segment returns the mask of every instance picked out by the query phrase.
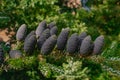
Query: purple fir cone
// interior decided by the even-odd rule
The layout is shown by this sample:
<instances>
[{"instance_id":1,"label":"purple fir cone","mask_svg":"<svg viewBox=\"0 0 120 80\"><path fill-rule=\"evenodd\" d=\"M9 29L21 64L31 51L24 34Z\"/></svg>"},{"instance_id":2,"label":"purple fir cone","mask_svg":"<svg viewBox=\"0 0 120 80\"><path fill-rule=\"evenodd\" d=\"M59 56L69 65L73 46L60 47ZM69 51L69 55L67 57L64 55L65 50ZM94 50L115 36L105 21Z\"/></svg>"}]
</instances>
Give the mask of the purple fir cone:
<instances>
[{"instance_id":1,"label":"purple fir cone","mask_svg":"<svg viewBox=\"0 0 120 80\"><path fill-rule=\"evenodd\" d=\"M25 24L22 24L19 28L16 34L16 39L19 41L23 41L25 39L27 32L27 28Z\"/></svg>"},{"instance_id":2,"label":"purple fir cone","mask_svg":"<svg viewBox=\"0 0 120 80\"><path fill-rule=\"evenodd\" d=\"M98 37L97 37L95 41L94 40L94 44L93 55L97 55L100 54L104 44L104 36L102 35Z\"/></svg>"},{"instance_id":3,"label":"purple fir cone","mask_svg":"<svg viewBox=\"0 0 120 80\"><path fill-rule=\"evenodd\" d=\"M51 28L50 33L52 35L57 35L58 30L59 29L55 26Z\"/></svg>"},{"instance_id":4,"label":"purple fir cone","mask_svg":"<svg viewBox=\"0 0 120 80\"><path fill-rule=\"evenodd\" d=\"M56 27L56 23L54 22L52 22L48 24L48 28L52 29L55 25Z\"/></svg>"},{"instance_id":5,"label":"purple fir cone","mask_svg":"<svg viewBox=\"0 0 120 80\"><path fill-rule=\"evenodd\" d=\"M39 38L37 42L38 49L40 50L43 44L50 36L50 31L51 30L47 29L46 30L45 29Z\"/></svg>"},{"instance_id":6,"label":"purple fir cone","mask_svg":"<svg viewBox=\"0 0 120 80\"><path fill-rule=\"evenodd\" d=\"M83 40L87 35L87 33L86 32L82 32L78 37L78 51L80 48L81 44Z\"/></svg>"},{"instance_id":7,"label":"purple fir cone","mask_svg":"<svg viewBox=\"0 0 120 80\"><path fill-rule=\"evenodd\" d=\"M32 31L26 36L25 41L29 40L29 38L33 35L35 35L35 31Z\"/></svg>"},{"instance_id":8,"label":"purple fir cone","mask_svg":"<svg viewBox=\"0 0 120 80\"><path fill-rule=\"evenodd\" d=\"M88 37L85 37L81 44L80 49L80 54L81 56L85 56L89 55L92 47L91 42L91 36L86 36Z\"/></svg>"},{"instance_id":9,"label":"purple fir cone","mask_svg":"<svg viewBox=\"0 0 120 80\"><path fill-rule=\"evenodd\" d=\"M44 43L41 48L41 53L45 55L50 54L54 48L56 44L57 40L57 36L55 35L53 35L47 39Z\"/></svg>"},{"instance_id":10,"label":"purple fir cone","mask_svg":"<svg viewBox=\"0 0 120 80\"><path fill-rule=\"evenodd\" d=\"M43 31L46 29L47 25L46 21L44 19L39 25L36 30L36 32L35 32L37 37L40 37Z\"/></svg>"},{"instance_id":11,"label":"purple fir cone","mask_svg":"<svg viewBox=\"0 0 120 80\"><path fill-rule=\"evenodd\" d=\"M34 50L35 46L37 42L36 36L34 35L31 36L31 38L30 36L28 40L24 42L24 51L27 53L31 54Z\"/></svg>"},{"instance_id":12,"label":"purple fir cone","mask_svg":"<svg viewBox=\"0 0 120 80\"><path fill-rule=\"evenodd\" d=\"M79 34L75 33L74 34L73 33L69 39L68 38L67 47L67 52L71 53L75 53L77 51L78 47L78 35Z\"/></svg>"},{"instance_id":13,"label":"purple fir cone","mask_svg":"<svg viewBox=\"0 0 120 80\"><path fill-rule=\"evenodd\" d=\"M22 57L22 54L20 50L11 50L9 53L10 58L18 58Z\"/></svg>"},{"instance_id":14,"label":"purple fir cone","mask_svg":"<svg viewBox=\"0 0 120 80\"><path fill-rule=\"evenodd\" d=\"M57 42L57 49L60 50L64 50L65 49L68 38L70 30L69 28L66 28L62 30L58 37Z\"/></svg>"}]
</instances>

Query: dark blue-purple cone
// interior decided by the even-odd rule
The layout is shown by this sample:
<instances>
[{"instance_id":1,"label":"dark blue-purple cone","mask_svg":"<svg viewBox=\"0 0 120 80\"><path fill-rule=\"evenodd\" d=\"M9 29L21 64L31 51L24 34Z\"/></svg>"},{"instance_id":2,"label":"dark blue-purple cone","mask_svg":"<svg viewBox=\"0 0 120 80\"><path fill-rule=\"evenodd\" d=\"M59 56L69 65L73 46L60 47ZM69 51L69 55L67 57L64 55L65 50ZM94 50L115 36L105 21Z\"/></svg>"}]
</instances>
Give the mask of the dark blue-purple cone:
<instances>
[{"instance_id":1,"label":"dark blue-purple cone","mask_svg":"<svg viewBox=\"0 0 120 80\"><path fill-rule=\"evenodd\" d=\"M37 37L40 37L43 31L46 29L47 25L46 21L44 19L39 25L36 30L36 32L35 32Z\"/></svg>"},{"instance_id":2,"label":"dark blue-purple cone","mask_svg":"<svg viewBox=\"0 0 120 80\"><path fill-rule=\"evenodd\" d=\"M37 42L38 49L40 50L43 44L50 36L50 31L51 30L47 29L46 30L45 29L39 38Z\"/></svg>"},{"instance_id":3,"label":"dark blue-purple cone","mask_svg":"<svg viewBox=\"0 0 120 80\"><path fill-rule=\"evenodd\" d=\"M86 32L82 32L78 37L79 41L79 45L81 45L82 41L87 35L87 33Z\"/></svg>"},{"instance_id":4,"label":"dark blue-purple cone","mask_svg":"<svg viewBox=\"0 0 120 80\"><path fill-rule=\"evenodd\" d=\"M74 34L73 33L69 39L68 38L67 46L67 50L66 48L67 52L71 53L75 53L77 51L78 47L78 35L79 34L75 33Z\"/></svg>"},{"instance_id":5,"label":"dark blue-purple cone","mask_svg":"<svg viewBox=\"0 0 120 80\"><path fill-rule=\"evenodd\" d=\"M1 44L0 46L0 64L3 63L4 59L4 54Z\"/></svg>"},{"instance_id":6,"label":"dark blue-purple cone","mask_svg":"<svg viewBox=\"0 0 120 80\"><path fill-rule=\"evenodd\" d=\"M50 54L54 48L56 44L57 40L57 39L56 35L53 35L47 39L44 43L41 48L41 53L45 55Z\"/></svg>"},{"instance_id":7,"label":"dark blue-purple cone","mask_svg":"<svg viewBox=\"0 0 120 80\"><path fill-rule=\"evenodd\" d=\"M104 44L104 36L102 35L98 37L97 37L95 41L94 40L94 45L93 54L96 55L100 54Z\"/></svg>"},{"instance_id":8,"label":"dark blue-purple cone","mask_svg":"<svg viewBox=\"0 0 120 80\"><path fill-rule=\"evenodd\" d=\"M29 38L33 35L35 35L35 31L32 31L26 36L25 41L28 40L29 40Z\"/></svg>"},{"instance_id":9,"label":"dark blue-purple cone","mask_svg":"<svg viewBox=\"0 0 120 80\"><path fill-rule=\"evenodd\" d=\"M25 24L22 24L18 30L16 34L16 39L19 41L23 41L25 39L27 31L27 28Z\"/></svg>"},{"instance_id":10,"label":"dark blue-purple cone","mask_svg":"<svg viewBox=\"0 0 120 80\"><path fill-rule=\"evenodd\" d=\"M22 57L22 52L19 50L11 50L9 53L10 58L18 58Z\"/></svg>"},{"instance_id":11,"label":"dark blue-purple cone","mask_svg":"<svg viewBox=\"0 0 120 80\"><path fill-rule=\"evenodd\" d=\"M24 51L29 54L32 54L34 50L35 46L37 42L36 36L34 35L30 36L30 38L26 41L24 43Z\"/></svg>"},{"instance_id":12,"label":"dark blue-purple cone","mask_svg":"<svg viewBox=\"0 0 120 80\"><path fill-rule=\"evenodd\" d=\"M86 56L90 54L91 48L91 36L86 36L88 37L85 37L81 44L80 48L80 52L81 56Z\"/></svg>"},{"instance_id":13,"label":"dark blue-purple cone","mask_svg":"<svg viewBox=\"0 0 120 80\"><path fill-rule=\"evenodd\" d=\"M51 35L57 35L58 29L55 25L52 29L51 27L50 34Z\"/></svg>"},{"instance_id":14,"label":"dark blue-purple cone","mask_svg":"<svg viewBox=\"0 0 120 80\"><path fill-rule=\"evenodd\" d=\"M56 23L54 22L52 22L48 24L48 28L52 29L55 25L56 27Z\"/></svg>"},{"instance_id":15,"label":"dark blue-purple cone","mask_svg":"<svg viewBox=\"0 0 120 80\"><path fill-rule=\"evenodd\" d=\"M79 51L81 44L83 40L87 35L87 33L86 32L82 32L78 37L78 51Z\"/></svg>"},{"instance_id":16,"label":"dark blue-purple cone","mask_svg":"<svg viewBox=\"0 0 120 80\"><path fill-rule=\"evenodd\" d=\"M68 38L70 30L69 28L66 28L62 30L58 37L57 42L57 49L60 50L64 50L65 49Z\"/></svg>"}]
</instances>

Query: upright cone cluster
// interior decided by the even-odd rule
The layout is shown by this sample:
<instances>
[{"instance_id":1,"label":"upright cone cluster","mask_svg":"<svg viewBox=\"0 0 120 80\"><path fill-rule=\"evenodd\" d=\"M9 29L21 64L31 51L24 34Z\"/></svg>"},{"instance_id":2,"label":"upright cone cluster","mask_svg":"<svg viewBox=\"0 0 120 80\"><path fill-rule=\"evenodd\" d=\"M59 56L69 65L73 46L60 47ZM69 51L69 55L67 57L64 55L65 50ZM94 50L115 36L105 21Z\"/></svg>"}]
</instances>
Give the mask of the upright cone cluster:
<instances>
[{"instance_id":1,"label":"upright cone cluster","mask_svg":"<svg viewBox=\"0 0 120 80\"><path fill-rule=\"evenodd\" d=\"M46 55L51 53L54 49L54 48L60 51L62 51L66 52L70 54L80 54L82 56L99 55L101 53L104 43L104 36L102 35L98 36L95 40L96 41L92 41L92 37L85 32L80 33L82 34L74 33L70 35L70 29L68 28L62 29L62 30L58 36L57 35L58 28L57 27L55 23L53 22L52 22L47 25L46 21L44 21L46 20L42 21L36 29L35 31L31 31L28 35L23 35L23 33L20 33L21 26L20 28L19 28L16 36L17 40L21 41L22 40L24 39L24 48L23 48L26 53L30 55L32 55L35 49L37 50L38 49L41 53L42 54ZM25 32L26 30L26 28L25 28L21 30L21 32ZM22 36L18 36L22 39L18 39L17 36L17 35L21 35ZM25 36L27 37L25 39L20 37L22 37Z\"/></svg>"}]
</instances>

